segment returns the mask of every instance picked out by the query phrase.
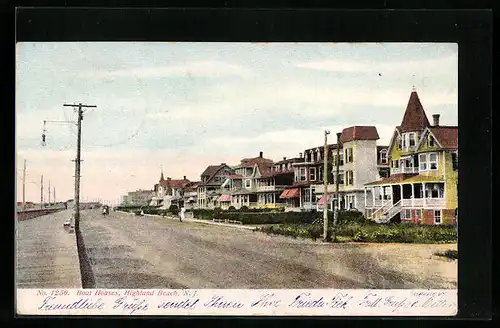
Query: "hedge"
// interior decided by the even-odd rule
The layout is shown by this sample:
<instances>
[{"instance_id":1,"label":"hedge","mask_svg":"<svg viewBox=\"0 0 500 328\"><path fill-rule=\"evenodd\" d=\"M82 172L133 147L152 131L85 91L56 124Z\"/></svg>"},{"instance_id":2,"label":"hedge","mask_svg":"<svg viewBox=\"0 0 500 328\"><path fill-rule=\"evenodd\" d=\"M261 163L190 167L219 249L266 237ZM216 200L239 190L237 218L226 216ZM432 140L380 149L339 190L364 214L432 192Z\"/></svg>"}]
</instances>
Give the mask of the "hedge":
<instances>
[{"instance_id":1,"label":"hedge","mask_svg":"<svg viewBox=\"0 0 500 328\"><path fill-rule=\"evenodd\" d=\"M196 209L192 210L195 218L202 219L214 219L239 221L245 224L287 224L310 223L319 223L322 219L322 212L311 211L303 212L289 212L273 211L260 209L254 212L228 211L217 208L213 210L205 209ZM338 223L343 224L348 222L365 223L366 221L361 212L355 211L343 211L339 213ZM329 221L333 221L333 213L329 211Z\"/></svg>"},{"instance_id":2,"label":"hedge","mask_svg":"<svg viewBox=\"0 0 500 328\"><path fill-rule=\"evenodd\" d=\"M359 224L355 223L347 224L339 224L336 228L336 236L350 237L352 241L363 242L375 242L422 243L453 243L457 241L456 231L454 225L424 225L404 223L400 224ZM299 225L285 225L278 227L267 227L259 228L259 230L268 233L278 234L296 237L308 237L314 239L318 238L318 230L320 231L319 235L322 235L322 226L317 224ZM329 229L332 233L332 228Z\"/></svg>"}]
</instances>

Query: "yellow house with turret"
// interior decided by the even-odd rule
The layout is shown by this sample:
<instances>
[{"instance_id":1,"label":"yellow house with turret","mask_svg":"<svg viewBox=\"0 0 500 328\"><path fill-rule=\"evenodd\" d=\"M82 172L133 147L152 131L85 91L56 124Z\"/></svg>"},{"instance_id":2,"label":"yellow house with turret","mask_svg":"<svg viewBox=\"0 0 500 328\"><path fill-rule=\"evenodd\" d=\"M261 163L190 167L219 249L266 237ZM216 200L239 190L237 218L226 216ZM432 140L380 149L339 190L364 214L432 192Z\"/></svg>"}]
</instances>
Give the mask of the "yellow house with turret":
<instances>
[{"instance_id":1,"label":"yellow house with turret","mask_svg":"<svg viewBox=\"0 0 500 328\"><path fill-rule=\"evenodd\" d=\"M390 176L380 180L365 184L365 214L367 218L380 222L410 222L428 224L455 224L455 214L458 207L457 187L458 183L458 126L443 126L439 124L439 114L433 115L433 125L430 124L416 91L412 91L401 125L395 128L388 150L388 158L390 166Z\"/></svg>"}]
</instances>

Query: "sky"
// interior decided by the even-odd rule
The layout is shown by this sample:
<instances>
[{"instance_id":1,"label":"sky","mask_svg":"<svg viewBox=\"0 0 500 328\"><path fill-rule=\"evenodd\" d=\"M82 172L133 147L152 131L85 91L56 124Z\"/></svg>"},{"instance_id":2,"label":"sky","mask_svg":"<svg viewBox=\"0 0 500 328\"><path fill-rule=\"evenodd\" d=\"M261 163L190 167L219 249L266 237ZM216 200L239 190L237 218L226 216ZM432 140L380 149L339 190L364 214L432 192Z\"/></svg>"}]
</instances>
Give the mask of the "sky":
<instances>
[{"instance_id":1,"label":"sky","mask_svg":"<svg viewBox=\"0 0 500 328\"><path fill-rule=\"evenodd\" d=\"M44 200L48 201L48 183L56 190L56 201L74 198L74 159L76 155L76 125L72 123L46 122L46 146L40 145L44 121L77 121L74 109L62 105L80 103L98 106L85 112L82 127L81 201L101 200L115 204L126 192L141 189L152 189L159 179L162 168L166 178L196 180L207 166L223 163L236 166L242 158L255 157L262 151L265 157L278 161L284 157L293 158L306 149L323 144L324 129L330 130L333 144L336 132L353 125L375 125L380 136L379 145L388 145L395 126L400 125L412 88L416 89L430 122L434 113L441 114L440 125L458 125L458 45L451 43L218 43L131 42L20 42L16 48L16 150L17 200L22 201L23 163L26 159L26 201L40 202L41 174L44 180Z\"/></svg>"}]
</instances>

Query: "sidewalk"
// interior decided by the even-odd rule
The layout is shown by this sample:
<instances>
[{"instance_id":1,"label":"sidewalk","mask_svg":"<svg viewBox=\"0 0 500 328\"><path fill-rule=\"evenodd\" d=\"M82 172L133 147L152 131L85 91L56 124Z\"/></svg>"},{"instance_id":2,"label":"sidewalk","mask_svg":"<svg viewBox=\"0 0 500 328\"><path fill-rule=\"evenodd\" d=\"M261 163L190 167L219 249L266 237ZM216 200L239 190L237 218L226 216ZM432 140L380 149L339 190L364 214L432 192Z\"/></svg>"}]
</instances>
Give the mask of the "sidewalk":
<instances>
[{"instance_id":1,"label":"sidewalk","mask_svg":"<svg viewBox=\"0 0 500 328\"><path fill-rule=\"evenodd\" d=\"M242 229L251 230L255 230L258 228L255 226L251 226L239 224L231 224L227 223L215 222L208 220L204 220L193 218L195 219L189 218L185 218L184 217L183 222L192 222L205 224L222 226ZM145 217L149 217L166 218L175 220L179 220L179 218L171 215L164 216L158 215L148 214L144 214ZM126 214L134 215L135 214L127 212L121 211L115 211Z\"/></svg>"},{"instance_id":2,"label":"sidewalk","mask_svg":"<svg viewBox=\"0 0 500 328\"><path fill-rule=\"evenodd\" d=\"M16 222L16 288L82 288L81 274L75 233L69 233L64 229L63 225L67 218L71 216L71 210L66 210L31 219Z\"/></svg>"}]
</instances>

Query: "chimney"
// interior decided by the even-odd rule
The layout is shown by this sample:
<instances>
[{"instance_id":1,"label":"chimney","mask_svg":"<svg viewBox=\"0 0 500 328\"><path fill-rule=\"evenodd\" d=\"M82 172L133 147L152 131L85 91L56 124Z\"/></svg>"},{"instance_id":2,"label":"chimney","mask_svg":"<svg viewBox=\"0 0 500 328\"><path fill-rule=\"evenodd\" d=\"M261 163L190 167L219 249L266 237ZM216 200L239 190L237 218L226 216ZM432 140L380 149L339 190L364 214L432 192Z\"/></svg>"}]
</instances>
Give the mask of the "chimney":
<instances>
[{"instance_id":1,"label":"chimney","mask_svg":"<svg viewBox=\"0 0 500 328\"><path fill-rule=\"evenodd\" d=\"M440 114L434 114L432 115L433 119L433 126L439 126L439 122Z\"/></svg>"},{"instance_id":2,"label":"chimney","mask_svg":"<svg viewBox=\"0 0 500 328\"><path fill-rule=\"evenodd\" d=\"M286 157L283 157L283 161L286 161Z\"/></svg>"},{"instance_id":3,"label":"chimney","mask_svg":"<svg viewBox=\"0 0 500 328\"><path fill-rule=\"evenodd\" d=\"M171 178L169 177L167 177L167 181L171 181Z\"/></svg>"},{"instance_id":4,"label":"chimney","mask_svg":"<svg viewBox=\"0 0 500 328\"><path fill-rule=\"evenodd\" d=\"M186 180L186 176L183 176L183 180Z\"/></svg>"},{"instance_id":5,"label":"chimney","mask_svg":"<svg viewBox=\"0 0 500 328\"><path fill-rule=\"evenodd\" d=\"M263 153L262 150L259 154L259 157L262 158L263 157Z\"/></svg>"},{"instance_id":6,"label":"chimney","mask_svg":"<svg viewBox=\"0 0 500 328\"><path fill-rule=\"evenodd\" d=\"M302 158L303 157L303 153L299 153L299 158Z\"/></svg>"}]
</instances>

